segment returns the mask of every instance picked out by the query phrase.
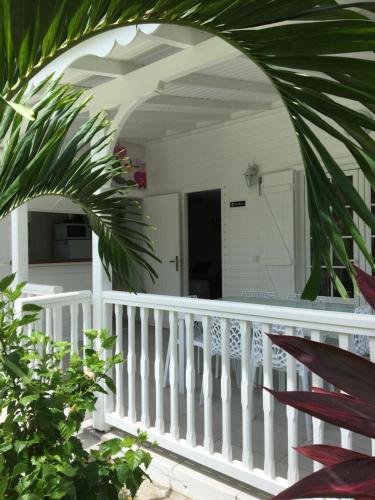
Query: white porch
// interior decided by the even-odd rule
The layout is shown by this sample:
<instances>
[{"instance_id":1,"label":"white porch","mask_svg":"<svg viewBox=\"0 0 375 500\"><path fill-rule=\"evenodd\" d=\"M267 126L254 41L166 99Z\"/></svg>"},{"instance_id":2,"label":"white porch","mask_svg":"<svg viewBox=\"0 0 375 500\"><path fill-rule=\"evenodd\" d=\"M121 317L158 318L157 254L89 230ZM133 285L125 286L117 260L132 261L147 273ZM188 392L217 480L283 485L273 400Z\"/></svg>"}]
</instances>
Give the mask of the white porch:
<instances>
[{"instance_id":1,"label":"white porch","mask_svg":"<svg viewBox=\"0 0 375 500\"><path fill-rule=\"evenodd\" d=\"M300 154L289 118L269 83L256 67L232 48L202 34L186 29L177 34L168 27L160 27L159 32L148 38L142 33L126 48L117 40L105 58L89 55L76 59L68 69L65 79L88 88L94 95L91 114L102 108L114 111L114 127L119 127L117 139L125 142L131 154L147 162L149 188L132 193L146 206L150 200L159 200L167 194L174 194L176 228L173 235L177 250L162 256L172 271L158 270L163 279L173 271L177 290L159 289L148 283L147 291L166 295L132 295L112 290L100 264L94 237L92 264L76 262L29 264L27 208L20 208L12 217L12 253L9 248L10 225L3 226L0 244L0 274L7 274L12 266L19 279L62 287L66 293L60 294L58 289L30 288L30 294L44 296L24 299L45 306L44 329L56 339L69 338L75 347L82 344L81 328L110 328L118 336L117 351L124 352L127 362L116 370L117 397L100 401L94 419L96 428L106 430L109 426L129 432L142 428L164 448L225 475L233 481L242 481L264 492L275 493L314 469L311 462L297 456L292 447L307 442L304 416L277 403L269 394L257 389L251 403L252 331L254 322L261 324L265 332L271 331L273 325L281 325L287 333L295 335L299 327L315 340L330 338L344 348L349 348L353 334L373 336L375 321L373 317L326 311L221 301L193 300L176 296L189 294L189 274L187 222L187 194L219 188L221 195L222 266L223 297L240 295L241 290L267 290L285 298L287 294L301 291L310 267L308 219ZM369 453L371 441L313 420L313 443L335 443ZM371 206L371 192L341 146L335 143L331 150ZM219 378L215 377L215 359L210 356L210 321L218 316L223 334L221 348ZM29 211L73 213L77 209L61 200L41 199L30 204ZM237 375L230 359L230 320L239 321L241 330L241 359L236 359ZM271 342L264 336L264 384L270 388L278 383L278 376L273 368ZM248 162L259 163L262 183L249 189L242 177ZM193 349L195 320L204 325L199 374L197 353ZM288 391L297 388L296 363L288 357L286 376ZM168 386L162 387L168 342L171 346L171 366ZM186 342L177 342L180 323L185 323ZM168 223L164 231L159 224L159 241L172 229ZM370 357L375 361L375 341L371 336ZM309 374L311 384L320 387L323 381ZM370 247L373 238L368 229L362 227ZM200 394L203 383L205 400L200 405ZM353 260L357 260L359 251L353 246ZM245 204L231 207L231 203L241 201ZM326 294L333 299L334 292L331 288ZM70 292L82 288L91 290L84 292ZM174 268L176 255L181 266ZM187 353L179 356L182 347ZM251 419L252 403L255 417Z\"/></svg>"},{"instance_id":2,"label":"white porch","mask_svg":"<svg viewBox=\"0 0 375 500\"><path fill-rule=\"evenodd\" d=\"M309 460L300 458L292 448L307 442L307 428L305 418L295 410L281 405L267 392L256 388L252 399L251 367L254 362L251 349L254 324L261 324L264 332L272 331L272 325L282 326L287 334L295 335L300 328L314 340L329 341L348 349L355 334L369 335L371 358L375 359L374 317L343 312L245 303L147 295L136 295L123 292L108 291L101 294L100 306L104 312L103 326L108 326L117 337L116 351L124 353L126 363L119 365L113 375L117 389L116 397L109 396L100 401L94 417L94 426L102 430L113 428L133 433L139 428L147 430L150 440L156 440L159 446L231 478L231 482L241 481L263 492L274 494L313 470L313 464ZM21 299L43 305L46 309L43 328L56 339L70 339L75 347L82 345L81 328L90 326L91 292L74 292L66 294L55 294ZM371 440L312 419L313 443L338 444L361 451L370 452L373 446ZM263 367L264 386L271 388L278 384L270 340L263 335ZM230 359L230 340L231 320L239 320L241 337L240 374L237 378ZM219 379L215 377L215 358L211 358L210 325L215 317L219 319L222 331ZM194 334L194 321L203 322L203 373L198 373L197 353L193 352ZM288 356L285 372L288 390L296 390L298 376L296 363ZM168 342L171 346L170 371L167 387L162 387ZM313 386L322 387L322 381L314 375L308 375ZM178 343L183 328L186 332L186 344ZM70 322L62 326L61 317L70 316ZM200 394L203 382L203 404L200 404ZM182 373L184 378L183 386L178 384ZM181 347L186 348L186 354L180 355ZM254 408L254 420L250 417Z\"/></svg>"}]
</instances>

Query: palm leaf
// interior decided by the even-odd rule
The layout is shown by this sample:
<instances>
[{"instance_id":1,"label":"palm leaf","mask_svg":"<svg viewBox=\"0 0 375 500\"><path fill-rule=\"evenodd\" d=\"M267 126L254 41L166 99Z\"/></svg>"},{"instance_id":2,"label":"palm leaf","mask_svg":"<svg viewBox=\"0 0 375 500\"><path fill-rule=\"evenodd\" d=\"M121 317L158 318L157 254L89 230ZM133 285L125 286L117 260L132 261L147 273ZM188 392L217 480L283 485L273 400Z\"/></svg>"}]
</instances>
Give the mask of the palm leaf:
<instances>
[{"instance_id":1,"label":"palm leaf","mask_svg":"<svg viewBox=\"0 0 375 500\"><path fill-rule=\"evenodd\" d=\"M313 258L312 276L305 289L306 296L312 298L318 293L321 264L326 266L335 284L344 296L345 291L332 266L331 248L354 279L354 274L342 240L337 218L341 220L370 265L375 268L372 255L367 251L363 236L350 218L346 206L350 207L372 229L375 224L375 220L363 201L345 179L340 165L324 146L324 135L330 136L343 143L370 183L375 189L375 143L366 130L375 130L375 121L361 114L359 108L374 112L375 63L368 54L375 49L374 1L340 2L333 0L220 0L200 3L195 0L98 0L94 2L70 0L18 0L14 2L4 0L0 5L0 48L4 56L0 63L0 91L5 99L12 99L30 78L53 59L78 42L111 28L142 23L169 23L207 30L234 45L263 69L278 90L290 115L298 137L306 173L312 234ZM31 155L32 142L28 141L21 153L13 142L14 151L7 154L6 182L13 180L11 197L0 206L0 216L4 216L23 195L17 193L17 172L20 156L32 164L23 163L25 173L21 180L27 186L28 196L34 197L42 190L44 194L57 191L61 178L58 170L69 161L78 161L69 153L79 151L74 144L59 163L49 161L56 158L61 140L58 129L61 123L51 123L55 131L49 133L40 123L27 129L38 137L38 163L44 173L38 184L29 176L36 163ZM126 238L117 215L120 206L110 204L117 194L94 198L94 191L114 170L97 180L89 176L90 162L82 159L87 177L85 196L91 197L90 220L101 239L101 254L106 265L120 265L119 253L139 259L138 246L123 246ZM0 108L0 140L4 124L16 120L12 111ZM63 181L71 175L70 188L77 198L73 184L78 186L81 182L74 169L68 167ZM341 196L332 197L327 172ZM72 116L64 104L63 118L71 122ZM105 214L94 205L99 202L106 207ZM313 133L315 125L321 129L322 135ZM1 199L7 196L0 184ZM15 138L20 131L15 127ZM44 139L49 146L43 148ZM80 133L91 135L88 130ZM110 223L113 214L116 221Z\"/></svg>"},{"instance_id":2,"label":"palm leaf","mask_svg":"<svg viewBox=\"0 0 375 500\"><path fill-rule=\"evenodd\" d=\"M109 189L99 192L119 171L120 166L117 158L112 155L103 156L96 160L91 156L105 149L111 140L111 135L104 135L95 141L99 132L107 128L108 122L104 116L100 115L93 117L72 134L72 127L77 116L85 107L85 102L79 102L82 93L67 85L62 86L55 82L46 81L38 89L40 95L38 104L33 108L36 120L25 123L14 111L7 111L5 121L14 128L12 134L4 142L4 150L0 160L0 214L5 215L31 199L49 194L63 196L80 205L88 216L92 228L99 236L99 252L108 273L113 270L114 278L129 289L133 290L136 276L132 270L135 264L147 270L152 277L156 275L149 263L153 256L151 243L143 229L147 225L141 220L131 219L133 229L126 228L130 220L128 215L136 209L136 202L117 189ZM22 141L17 140L22 128ZM68 133L73 135L68 138Z\"/></svg>"}]
</instances>

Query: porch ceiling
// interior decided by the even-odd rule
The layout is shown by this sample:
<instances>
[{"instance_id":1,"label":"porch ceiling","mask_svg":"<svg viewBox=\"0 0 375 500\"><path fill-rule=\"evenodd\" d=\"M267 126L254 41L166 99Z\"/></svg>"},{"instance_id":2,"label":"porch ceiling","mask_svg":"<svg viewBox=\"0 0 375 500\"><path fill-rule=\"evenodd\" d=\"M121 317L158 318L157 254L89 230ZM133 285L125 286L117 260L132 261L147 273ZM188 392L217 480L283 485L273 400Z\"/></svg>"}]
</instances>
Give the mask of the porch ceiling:
<instances>
[{"instance_id":1,"label":"porch ceiling","mask_svg":"<svg viewBox=\"0 0 375 500\"><path fill-rule=\"evenodd\" d=\"M217 64L217 55L204 67L180 77L170 78L166 81L160 80L157 94L138 107L127 120L120 135L132 142L143 144L148 141L210 125L224 122L240 116L257 113L271 109L280 98L262 71L238 51L233 51L233 56L224 62ZM124 47L116 43L107 59L87 55L74 63L65 73L64 80L78 86L84 87L96 95L109 90L108 84L151 64L157 69L156 63L172 61L174 56L212 38L206 33L188 28L167 26L160 26L151 36L139 32L132 43ZM118 94L116 105L122 105L122 96Z\"/></svg>"}]
</instances>

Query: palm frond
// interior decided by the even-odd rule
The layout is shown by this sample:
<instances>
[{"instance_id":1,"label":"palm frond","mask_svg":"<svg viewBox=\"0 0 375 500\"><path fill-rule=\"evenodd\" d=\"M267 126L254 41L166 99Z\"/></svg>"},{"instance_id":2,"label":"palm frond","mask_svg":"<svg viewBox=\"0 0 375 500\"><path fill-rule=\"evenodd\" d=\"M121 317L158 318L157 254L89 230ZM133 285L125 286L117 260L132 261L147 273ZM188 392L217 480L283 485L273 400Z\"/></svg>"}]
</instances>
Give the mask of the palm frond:
<instances>
[{"instance_id":1,"label":"palm frond","mask_svg":"<svg viewBox=\"0 0 375 500\"><path fill-rule=\"evenodd\" d=\"M364 239L349 216L348 206L371 228L375 228L375 218L367 209L364 202L344 178L341 167L325 148L323 135L328 135L343 143L370 183L375 189L375 143L367 131L375 131L375 121L361 114L360 108L375 113L375 63L372 56L375 49L375 1L340 2L333 0L219 0L207 2L192 0L99 0L93 1L59 0L3 0L0 4L0 50L5 56L0 62L0 91L4 98L11 99L40 68L44 67L54 58L80 41L115 27L146 23L168 23L193 27L213 33L234 45L263 69L278 90L289 113L297 134L306 171L309 199L309 209L313 239L313 274L305 289L305 297L313 298L318 293L320 265L325 265L341 294L346 293L332 265L331 247L354 279L353 269L342 241L337 218L353 237L371 267L375 269L373 257L366 249ZM103 258L115 262L114 249L108 242L101 250ZM0 104L0 117L6 124L13 114ZM102 238L113 243L117 241L113 234L97 229ZM327 179L328 172L339 194L336 198ZM54 137L48 137L50 147L55 149ZM28 183L32 192L33 181L24 177L23 182ZM101 216L99 210L98 219L91 218L92 225L98 224ZM313 133L316 126L321 129L322 135ZM56 188L52 182L48 186L49 191ZM8 163L8 174L14 168ZM98 184L92 178L92 189ZM0 217L6 213L0 206Z\"/></svg>"},{"instance_id":2,"label":"palm frond","mask_svg":"<svg viewBox=\"0 0 375 500\"><path fill-rule=\"evenodd\" d=\"M101 156L97 154L106 148L111 140L111 135L106 135L105 131L108 126L108 120L102 115L95 116L79 127L78 131L73 130L75 120L85 107L85 102L79 102L83 93L67 85L46 81L38 88L39 100L33 109L36 119L32 122L25 122L12 108L8 108L3 117L3 122L11 132L8 136L5 128L0 134L4 148L0 160L0 213L4 216L19 206L32 199L47 195L63 196L80 205L88 217L92 228L99 236L99 251L108 275L112 271L115 279L132 291L137 278L134 269L146 269L153 278L155 274L149 262L153 259L152 246L147 234L148 225L140 219L133 219L132 214L137 208L137 202L127 196L123 190L105 188L110 182L113 176L118 174L121 167L117 158L111 154ZM18 139L22 132L22 140Z\"/></svg>"}]
</instances>

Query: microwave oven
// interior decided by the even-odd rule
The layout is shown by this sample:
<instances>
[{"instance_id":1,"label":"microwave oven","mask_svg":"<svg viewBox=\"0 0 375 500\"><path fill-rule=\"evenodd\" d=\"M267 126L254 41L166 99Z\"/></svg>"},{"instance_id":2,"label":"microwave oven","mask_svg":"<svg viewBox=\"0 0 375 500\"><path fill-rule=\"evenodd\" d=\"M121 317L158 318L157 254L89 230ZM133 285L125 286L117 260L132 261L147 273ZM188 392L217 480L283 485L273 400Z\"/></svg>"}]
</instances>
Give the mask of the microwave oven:
<instances>
[{"instance_id":1,"label":"microwave oven","mask_svg":"<svg viewBox=\"0 0 375 500\"><path fill-rule=\"evenodd\" d=\"M78 223L58 223L60 224L55 224L54 229L54 240L65 240L74 239L72 240L81 239L91 239L91 229L88 224Z\"/></svg>"}]
</instances>

